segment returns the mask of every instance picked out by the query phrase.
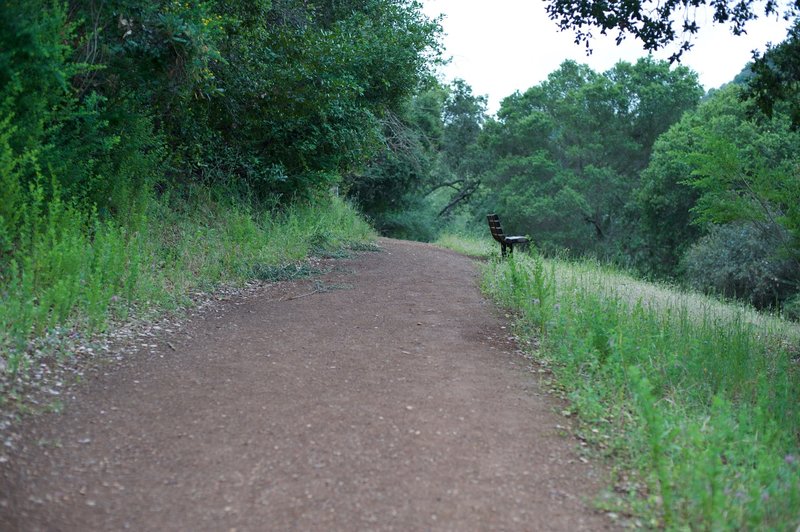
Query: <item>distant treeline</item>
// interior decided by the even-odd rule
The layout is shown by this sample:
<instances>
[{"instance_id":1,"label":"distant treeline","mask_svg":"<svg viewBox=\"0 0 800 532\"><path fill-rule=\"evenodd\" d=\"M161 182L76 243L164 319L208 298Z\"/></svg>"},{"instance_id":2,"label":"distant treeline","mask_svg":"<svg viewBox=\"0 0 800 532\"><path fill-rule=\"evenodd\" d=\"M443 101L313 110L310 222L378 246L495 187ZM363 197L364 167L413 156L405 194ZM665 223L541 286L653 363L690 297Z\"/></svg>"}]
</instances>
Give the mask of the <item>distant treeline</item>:
<instances>
[{"instance_id":1,"label":"distant treeline","mask_svg":"<svg viewBox=\"0 0 800 532\"><path fill-rule=\"evenodd\" d=\"M462 81L418 93L389 131L385 154L354 184L353 192L384 232L422 239L434 238L433 226L485 231L484 214L496 211L514 233L529 233L538 246L549 253L595 256L631 268L646 276L676 280L700 289L747 300L760 307L782 306L793 317L800 315L800 190L800 140L796 80L800 67L800 24L795 24L786 41L768 51L755 68L748 64L732 83L704 94L696 74L687 68L645 58L634 64L622 62L601 74L569 60L540 84L504 99L495 118L486 116L486 101Z\"/></svg>"}]
</instances>

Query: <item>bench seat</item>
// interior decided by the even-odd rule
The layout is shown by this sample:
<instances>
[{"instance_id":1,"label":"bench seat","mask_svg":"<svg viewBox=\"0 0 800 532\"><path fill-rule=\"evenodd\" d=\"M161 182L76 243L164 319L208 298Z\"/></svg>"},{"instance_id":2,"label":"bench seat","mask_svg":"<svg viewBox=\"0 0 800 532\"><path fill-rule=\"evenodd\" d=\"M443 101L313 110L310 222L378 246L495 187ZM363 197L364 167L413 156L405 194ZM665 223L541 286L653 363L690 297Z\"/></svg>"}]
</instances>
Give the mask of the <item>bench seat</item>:
<instances>
[{"instance_id":1,"label":"bench seat","mask_svg":"<svg viewBox=\"0 0 800 532\"><path fill-rule=\"evenodd\" d=\"M513 254L513 249L515 245L527 245L530 241L526 236L506 236L502 228L498 214L490 214L486 216L492 236L501 246L501 256L504 257L508 254Z\"/></svg>"}]
</instances>

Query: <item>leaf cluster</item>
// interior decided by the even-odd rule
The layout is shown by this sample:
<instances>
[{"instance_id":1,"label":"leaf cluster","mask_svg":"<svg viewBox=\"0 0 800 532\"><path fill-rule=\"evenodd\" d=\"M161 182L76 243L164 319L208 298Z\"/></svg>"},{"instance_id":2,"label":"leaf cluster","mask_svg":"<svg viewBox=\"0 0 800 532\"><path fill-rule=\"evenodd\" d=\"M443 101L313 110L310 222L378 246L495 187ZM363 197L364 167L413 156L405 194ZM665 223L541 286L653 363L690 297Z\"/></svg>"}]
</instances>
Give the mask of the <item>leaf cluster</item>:
<instances>
[{"instance_id":1,"label":"leaf cluster","mask_svg":"<svg viewBox=\"0 0 800 532\"><path fill-rule=\"evenodd\" d=\"M713 23L728 25L735 36L745 34L747 23L761 16L781 14L788 19L800 13L800 0L790 0L783 5L776 0L766 0L762 2L737 2L725 0L670 0L666 1L614 0L549 0L546 9L549 17L556 22L561 30L574 30L575 42L586 46L587 52L591 54L591 40L594 36L593 30L597 29L602 36L616 31L616 43L621 43L628 35L639 40L646 51L654 51L669 47L679 41L678 48L670 55L670 62L679 61L683 53L692 48L691 38L700 30L699 13L704 5L709 7Z\"/></svg>"},{"instance_id":2,"label":"leaf cluster","mask_svg":"<svg viewBox=\"0 0 800 532\"><path fill-rule=\"evenodd\" d=\"M800 127L800 58L800 17L790 29L786 40L775 46L769 46L764 55L754 52L750 78L743 93L745 99L752 100L766 117L772 118L776 111L788 113L795 129Z\"/></svg>"}]
</instances>

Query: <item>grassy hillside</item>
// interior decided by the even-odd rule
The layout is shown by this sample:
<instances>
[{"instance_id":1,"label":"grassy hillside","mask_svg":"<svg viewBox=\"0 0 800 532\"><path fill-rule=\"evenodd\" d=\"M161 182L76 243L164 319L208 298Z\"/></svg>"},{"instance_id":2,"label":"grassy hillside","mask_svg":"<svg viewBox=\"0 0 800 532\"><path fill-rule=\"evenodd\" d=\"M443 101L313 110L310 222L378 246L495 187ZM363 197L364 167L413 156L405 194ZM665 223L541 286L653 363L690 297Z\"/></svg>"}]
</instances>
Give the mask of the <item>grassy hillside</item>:
<instances>
[{"instance_id":1,"label":"grassy hillside","mask_svg":"<svg viewBox=\"0 0 800 532\"><path fill-rule=\"evenodd\" d=\"M181 199L164 198L154 202L148 214L133 229L87 216L55 200L30 217L25 247L3 281L2 304L0 308L0 363L10 383L49 356L36 348L37 341L49 335L95 332L106 328L110 320L125 320L131 315L143 317L190 304L189 294L199 290L211 290L223 284L238 284L257 277L268 280L277 267L375 238L372 229L350 206L336 197L295 204L278 211L248 209L223 192L217 193L205 188L196 188L193 193Z\"/></svg>"},{"instance_id":2,"label":"grassy hillside","mask_svg":"<svg viewBox=\"0 0 800 532\"><path fill-rule=\"evenodd\" d=\"M500 261L495 254L483 268L483 289L501 305L515 312L517 333L534 358L552 374L552 386L570 401L564 416L577 416L581 424L577 436L594 450L610 458L615 466L614 496L600 503L618 515L626 515L641 525L681 529L762 529L795 530L800 522L800 358L800 325L746 307L640 280L592 261L563 261L518 253L512 260ZM474 254L485 253L486 244L449 238L440 242L449 247Z\"/></svg>"}]
</instances>

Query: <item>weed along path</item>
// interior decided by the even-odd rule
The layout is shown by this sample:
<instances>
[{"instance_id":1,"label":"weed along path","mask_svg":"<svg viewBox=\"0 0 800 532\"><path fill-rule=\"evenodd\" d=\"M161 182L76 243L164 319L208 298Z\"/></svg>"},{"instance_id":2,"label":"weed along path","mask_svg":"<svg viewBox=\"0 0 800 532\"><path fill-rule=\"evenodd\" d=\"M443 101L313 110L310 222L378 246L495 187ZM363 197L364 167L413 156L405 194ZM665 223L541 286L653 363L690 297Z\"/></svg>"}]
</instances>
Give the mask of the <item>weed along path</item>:
<instances>
[{"instance_id":1,"label":"weed along path","mask_svg":"<svg viewBox=\"0 0 800 532\"><path fill-rule=\"evenodd\" d=\"M320 278L267 286L256 296L224 302L196 318L181 331L158 338L156 350L131 355L124 366L113 367L73 389L61 414L44 414L23 422L23 440L0 467L0 530L404 530L603 530L609 525L588 503L603 483L591 465L578 460L574 440L559 435L557 404L541 392L524 359L517 355L495 308L478 293L475 263L461 255L422 244L382 239L382 251L333 262L334 270Z\"/></svg>"}]
</instances>

